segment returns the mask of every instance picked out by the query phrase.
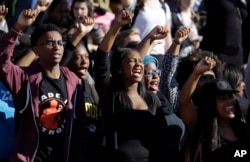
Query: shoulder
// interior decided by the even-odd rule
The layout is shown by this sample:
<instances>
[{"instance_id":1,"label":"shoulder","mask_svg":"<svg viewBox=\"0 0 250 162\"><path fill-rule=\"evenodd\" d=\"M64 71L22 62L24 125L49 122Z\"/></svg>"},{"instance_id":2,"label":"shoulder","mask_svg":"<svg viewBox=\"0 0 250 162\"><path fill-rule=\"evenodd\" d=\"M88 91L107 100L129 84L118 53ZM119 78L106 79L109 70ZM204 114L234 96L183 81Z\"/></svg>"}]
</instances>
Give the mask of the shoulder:
<instances>
[{"instance_id":1,"label":"shoulder","mask_svg":"<svg viewBox=\"0 0 250 162\"><path fill-rule=\"evenodd\" d=\"M76 75L76 74L69 70L67 67L61 66L60 69L66 78L71 80L74 81L72 80L79 82L80 80Z\"/></svg>"},{"instance_id":2,"label":"shoulder","mask_svg":"<svg viewBox=\"0 0 250 162\"><path fill-rule=\"evenodd\" d=\"M161 102L157 94L156 94L151 91L147 90L146 92L149 97L150 95L150 97L156 106L157 107L161 106Z\"/></svg>"},{"instance_id":3,"label":"shoulder","mask_svg":"<svg viewBox=\"0 0 250 162\"><path fill-rule=\"evenodd\" d=\"M162 113L167 115L172 114L174 113L171 105L169 101L165 96L164 94L159 91L158 90L157 95L161 103L161 107L157 109L157 111L162 112Z\"/></svg>"}]
</instances>

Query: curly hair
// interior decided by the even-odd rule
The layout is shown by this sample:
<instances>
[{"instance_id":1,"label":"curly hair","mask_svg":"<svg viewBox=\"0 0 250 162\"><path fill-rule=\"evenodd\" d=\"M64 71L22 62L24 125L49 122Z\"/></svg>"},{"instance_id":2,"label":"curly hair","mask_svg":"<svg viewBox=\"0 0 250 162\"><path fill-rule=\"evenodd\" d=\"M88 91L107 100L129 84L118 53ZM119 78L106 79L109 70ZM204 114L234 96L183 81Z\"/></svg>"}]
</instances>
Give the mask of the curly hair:
<instances>
[{"instance_id":1,"label":"curly hair","mask_svg":"<svg viewBox=\"0 0 250 162\"><path fill-rule=\"evenodd\" d=\"M177 69L177 74L176 78L179 85L180 90L184 84L189 77L193 71L194 68L199 61L203 58L207 56L212 58L216 61L216 65L212 70L215 74L216 78L222 78L222 63L217 56L213 52L199 49L197 49L189 55L188 56L181 59L179 65Z\"/></svg>"}]
</instances>

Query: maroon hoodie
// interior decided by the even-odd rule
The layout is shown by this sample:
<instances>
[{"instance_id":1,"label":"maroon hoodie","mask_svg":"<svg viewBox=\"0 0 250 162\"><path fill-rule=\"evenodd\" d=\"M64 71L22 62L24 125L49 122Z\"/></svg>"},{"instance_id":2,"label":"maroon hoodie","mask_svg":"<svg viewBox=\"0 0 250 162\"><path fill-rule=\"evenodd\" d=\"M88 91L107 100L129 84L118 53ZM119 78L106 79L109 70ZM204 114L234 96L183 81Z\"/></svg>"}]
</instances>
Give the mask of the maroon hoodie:
<instances>
[{"instance_id":1,"label":"maroon hoodie","mask_svg":"<svg viewBox=\"0 0 250 162\"><path fill-rule=\"evenodd\" d=\"M13 98L14 106L16 110L16 119L17 129L15 143L11 161L17 162L18 161L29 162L33 161L36 154L39 143L38 116L39 117L38 107L39 101L39 86L42 79L42 68L38 62L34 62L28 67L20 67L12 63L11 59L15 45L21 33L17 33L12 29L0 39L0 79L12 94ZM65 77L68 97L68 115L65 133L64 148L64 162L73 161L79 161L83 162L85 158L86 136L86 128L84 102L84 97L79 78L65 67L60 67L62 73Z\"/></svg>"}]
</instances>

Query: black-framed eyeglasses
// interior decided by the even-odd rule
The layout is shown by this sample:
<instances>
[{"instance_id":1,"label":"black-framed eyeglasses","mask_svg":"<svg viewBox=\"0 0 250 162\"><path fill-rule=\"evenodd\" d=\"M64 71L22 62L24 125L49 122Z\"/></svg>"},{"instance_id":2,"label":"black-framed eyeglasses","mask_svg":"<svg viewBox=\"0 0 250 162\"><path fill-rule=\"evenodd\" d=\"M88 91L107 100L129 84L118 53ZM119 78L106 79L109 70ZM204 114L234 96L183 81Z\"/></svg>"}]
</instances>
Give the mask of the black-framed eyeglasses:
<instances>
[{"instance_id":1,"label":"black-framed eyeglasses","mask_svg":"<svg viewBox=\"0 0 250 162\"><path fill-rule=\"evenodd\" d=\"M161 70L159 69L148 69L150 70L145 70L144 75L147 76L152 76L156 75L161 76Z\"/></svg>"},{"instance_id":2,"label":"black-framed eyeglasses","mask_svg":"<svg viewBox=\"0 0 250 162\"><path fill-rule=\"evenodd\" d=\"M45 45L49 47L55 47L57 45L61 47L64 47L66 43L65 41L59 40L58 41L52 40L46 40L46 41L38 45Z\"/></svg>"}]
</instances>

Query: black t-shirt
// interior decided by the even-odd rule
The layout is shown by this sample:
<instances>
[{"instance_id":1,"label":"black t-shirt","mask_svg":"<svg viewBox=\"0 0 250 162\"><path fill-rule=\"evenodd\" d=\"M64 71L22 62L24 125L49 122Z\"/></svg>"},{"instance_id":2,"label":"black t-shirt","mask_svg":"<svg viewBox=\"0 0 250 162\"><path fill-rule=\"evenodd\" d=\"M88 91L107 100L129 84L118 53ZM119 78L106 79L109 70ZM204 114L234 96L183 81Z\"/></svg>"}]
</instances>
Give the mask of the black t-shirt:
<instances>
[{"instance_id":1,"label":"black t-shirt","mask_svg":"<svg viewBox=\"0 0 250 162\"><path fill-rule=\"evenodd\" d=\"M210 161L215 162L249 162L249 154L248 156L249 148L249 140L247 139L242 139L233 142L221 137L221 140L222 146L214 150L211 154L210 159L211 157ZM242 154L242 151L245 151L245 154Z\"/></svg>"},{"instance_id":2,"label":"black t-shirt","mask_svg":"<svg viewBox=\"0 0 250 162\"><path fill-rule=\"evenodd\" d=\"M98 125L99 113L97 106L97 102L98 102L94 96L94 95L91 89L89 84L84 81L83 80L83 85L85 101L85 106L87 121L88 126L88 130L90 134L96 134Z\"/></svg>"},{"instance_id":3,"label":"black t-shirt","mask_svg":"<svg viewBox=\"0 0 250 162\"><path fill-rule=\"evenodd\" d=\"M87 149L89 161L97 161L98 157L99 152L98 148L100 147L100 113L97 106L98 101L94 94L97 92L93 92L94 85L91 85L86 82L83 79L82 84L84 92L85 102L86 119L88 130L88 134ZM93 86L92 88L90 87Z\"/></svg>"},{"instance_id":4,"label":"black t-shirt","mask_svg":"<svg viewBox=\"0 0 250 162\"><path fill-rule=\"evenodd\" d=\"M150 150L153 124L153 114L148 110L139 110L130 109L126 110L123 110L119 112L117 112L116 117L116 124L115 124L117 128L118 140L117 160L131 161L143 162L147 162L149 157L149 152Z\"/></svg>"},{"instance_id":5,"label":"black t-shirt","mask_svg":"<svg viewBox=\"0 0 250 162\"><path fill-rule=\"evenodd\" d=\"M40 140L38 150L36 156L35 161L47 161L45 162L63 161L63 154L64 132L66 124L67 112L67 95L66 84L64 76L61 74L59 79L54 79L47 77L49 76L44 75L41 83L40 84L39 94L40 98L39 109L39 122Z\"/></svg>"}]
</instances>

